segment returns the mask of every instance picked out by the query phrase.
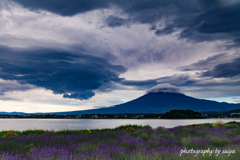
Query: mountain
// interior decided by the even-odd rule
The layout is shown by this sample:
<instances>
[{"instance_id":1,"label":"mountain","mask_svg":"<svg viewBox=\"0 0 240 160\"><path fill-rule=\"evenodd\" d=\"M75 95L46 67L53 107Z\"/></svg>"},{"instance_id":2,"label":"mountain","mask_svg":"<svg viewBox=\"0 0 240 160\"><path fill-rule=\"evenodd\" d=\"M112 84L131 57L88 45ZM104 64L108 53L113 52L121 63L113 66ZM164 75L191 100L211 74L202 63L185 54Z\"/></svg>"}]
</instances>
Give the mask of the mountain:
<instances>
[{"instance_id":1,"label":"mountain","mask_svg":"<svg viewBox=\"0 0 240 160\"><path fill-rule=\"evenodd\" d=\"M217 111L224 112L235 109L240 109L240 104L231 104L224 102L221 103L219 102L207 100L193 98L177 92L150 92L134 100L121 104L112 107L95 109L81 111L63 112L58 112L53 114L95 114L99 113L103 114L107 114L130 113L164 113L168 111L176 109L180 110L184 110L188 109L200 112L209 111Z\"/></svg>"},{"instance_id":2,"label":"mountain","mask_svg":"<svg viewBox=\"0 0 240 160\"><path fill-rule=\"evenodd\" d=\"M27 115L29 113L17 112L0 112L0 114L4 115L2 114L9 115L17 115L15 114L20 115Z\"/></svg>"}]
</instances>

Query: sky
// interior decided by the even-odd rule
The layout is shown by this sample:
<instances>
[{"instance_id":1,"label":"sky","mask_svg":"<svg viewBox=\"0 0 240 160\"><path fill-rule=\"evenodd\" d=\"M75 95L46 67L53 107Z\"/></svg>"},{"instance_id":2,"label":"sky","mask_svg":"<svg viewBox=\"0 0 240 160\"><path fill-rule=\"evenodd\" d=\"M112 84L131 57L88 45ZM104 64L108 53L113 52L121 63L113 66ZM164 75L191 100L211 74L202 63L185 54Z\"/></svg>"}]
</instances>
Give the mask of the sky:
<instances>
[{"instance_id":1,"label":"sky","mask_svg":"<svg viewBox=\"0 0 240 160\"><path fill-rule=\"evenodd\" d=\"M197 98L232 103L240 103L240 0L234 0L167 0L57 0L0 0L0 111L12 112L12 111L32 113L39 112L52 112L82 110L111 106L129 101L148 93L149 89L159 85L170 86L187 95Z\"/></svg>"}]
</instances>

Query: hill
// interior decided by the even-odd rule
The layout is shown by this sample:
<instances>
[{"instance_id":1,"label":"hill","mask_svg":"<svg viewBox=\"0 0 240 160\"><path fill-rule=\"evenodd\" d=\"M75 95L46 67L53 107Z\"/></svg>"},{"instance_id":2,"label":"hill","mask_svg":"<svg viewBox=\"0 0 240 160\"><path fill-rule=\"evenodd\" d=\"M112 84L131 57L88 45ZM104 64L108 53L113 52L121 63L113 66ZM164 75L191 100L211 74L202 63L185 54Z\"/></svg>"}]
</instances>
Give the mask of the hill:
<instances>
[{"instance_id":1,"label":"hill","mask_svg":"<svg viewBox=\"0 0 240 160\"><path fill-rule=\"evenodd\" d=\"M226 112L222 114L224 117L231 117L236 118L240 118L240 109L234 109L236 110L231 110Z\"/></svg>"},{"instance_id":2,"label":"hill","mask_svg":"<svg viewBox=\"0 0 240 160\"><path fill-rule=\"evenodd\" d=\"M193 119L200 118L205 118L203 115L198 112L197 112L190 110L171 110L171 111L164 113L161 117L161 118L166 119L182 119L193 118L191 119L195 118Z\"/></svg>"}]
</instances>

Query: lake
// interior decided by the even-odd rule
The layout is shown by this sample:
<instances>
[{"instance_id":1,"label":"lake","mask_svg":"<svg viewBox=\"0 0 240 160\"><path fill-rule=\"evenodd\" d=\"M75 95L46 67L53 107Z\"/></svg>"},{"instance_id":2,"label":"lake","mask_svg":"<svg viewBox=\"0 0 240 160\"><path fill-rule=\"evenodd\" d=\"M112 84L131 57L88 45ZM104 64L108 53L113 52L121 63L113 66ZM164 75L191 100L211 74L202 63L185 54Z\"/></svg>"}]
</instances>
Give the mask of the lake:
<instances>
[{"instance_id":1,"label":"lake","mask_svg":"<svg viewBox=\"0 0 240 160\"><path fill-rule=\"evenodd\" d=\"M96 129L109 128L113 128L117 127L121 125L130 124L145 125L149 125L153 128L157 128L158 126L162 126L167 128L171 128L182 125L198 124L203 123L212 123L217 121L218 120L222 120L225 124L226 122L235 121L240 122L240 119L232 119L229 118L225 119L187 119L183 120L175 119L124 119L0 119L0 131L5 130L16 130L20 131L32 129L54 130L56 131L61 130L67 129L71 130L82 129Z\"/></svg>"}]
</instances>

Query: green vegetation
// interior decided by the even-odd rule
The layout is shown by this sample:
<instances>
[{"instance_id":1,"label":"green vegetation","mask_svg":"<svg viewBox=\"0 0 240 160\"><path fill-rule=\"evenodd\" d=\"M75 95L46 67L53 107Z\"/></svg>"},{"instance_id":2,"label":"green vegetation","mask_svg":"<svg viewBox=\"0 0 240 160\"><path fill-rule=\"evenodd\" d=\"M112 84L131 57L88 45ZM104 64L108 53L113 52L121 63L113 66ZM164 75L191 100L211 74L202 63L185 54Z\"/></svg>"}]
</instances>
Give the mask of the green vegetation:
<instances>
[{"instance_id":1,"label":"green vegetation","mask_svg":"<svg viewBox=\"0 0 240 160\"><path fill-rule=\"evenodd\" d=\"M159 127L153 130L150 126L128 125L123 125L113 129L75 130L51 131L43 130L11 131L4 131L0 132L0 160L7 160L14 159L19 160L38 160L42 159L55 160L73 160L78 159L101 160L115 159L119 160L123 160L127 159L132 160L143 160L147 159L154 160L170 160L174 159L179 160L226 159L238 159L240 156L240 150L239 146L240 142L240 123L234 122L225 123L219 122L211 124L201 124L177 127L168 129L163 127ZM216 149L222 151L217 155L215 152L211 154L209 153L200 153L196 154L190 152L201 150L207 150L216 151Z\"/></svg>"},{"instance_id":2,"label":"green vegetation","mask_svg":"<svg viewBox=\"0 0 240 160\"><path fill-rule=\"evenodd\" d=\"M43 135L48 134L53 135L57 135L61 136L61 135L78 134L85 134L89 133L88 129L86 130L63 130L59 131L47 130L34 130L16 131L1 131L0 133L0 137L4 137L2 136L6 134L6 133L11 132L15 133L19 136L30 135ZM134 128L135 129L149 129L152 127L148 125L143 126L141 125L134 125L128 124L126 125L122 125L113 129L108 128L100 129L93 129L92 128L91 133L107 131L112 131L125 130L130 127Z\"/></svg>"},{"instance_id":3,"label":"green vegetation","mask_svg":"<svg viewBox=\"0 0 240 160\"><path fill-rule=\"evenodd\" d=\"M161 118L168 119L188 119L192 118L196 119L201 118L206 118L200 114L200 113L192 111L193 110L172 110L168 112L167 112L161 116Z\"/></svg>"},{"instance_id":4,"label":"green vegetation","mask_svg":"<svg viewBox=\"0 0 240 160\"><path fill-rule=\"evenodd\" d=\"M16 115L18 114L12 115L4 114L0 114L0 118L34 118L55 119L157 119L161 118L168 119L188 119L209 118L240 118L240 109L236 110L234 110L223 113L224 112L215 112L211 111L207 112L201 112L201 113L190 110L172 110L163 114L164 113L137 113L111 114L99 114L101 113L95 114L91 114L71 115L67 115L47 114L40 114L20 115Z\"/></svg>"}]
</instances>

